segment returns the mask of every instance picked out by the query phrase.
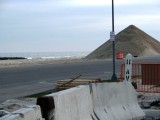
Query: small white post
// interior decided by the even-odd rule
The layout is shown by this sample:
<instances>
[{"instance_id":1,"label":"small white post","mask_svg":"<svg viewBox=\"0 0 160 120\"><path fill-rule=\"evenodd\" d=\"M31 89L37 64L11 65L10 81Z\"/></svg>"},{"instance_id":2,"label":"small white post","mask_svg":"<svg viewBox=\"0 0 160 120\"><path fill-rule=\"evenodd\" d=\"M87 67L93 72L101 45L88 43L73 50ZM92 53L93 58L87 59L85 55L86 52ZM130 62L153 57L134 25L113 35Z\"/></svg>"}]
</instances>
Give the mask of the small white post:
<instances>
[{"instance_id":1,"label":"small white post","mask_svg":"<svg viewBox=\"0 0 160 120\"><path fill-rule=\"evenodd\" d=\"M126 55L125 62L125 82L131 82L132 72L132 55L130 53Z\"/></svg>"}]
</instances>

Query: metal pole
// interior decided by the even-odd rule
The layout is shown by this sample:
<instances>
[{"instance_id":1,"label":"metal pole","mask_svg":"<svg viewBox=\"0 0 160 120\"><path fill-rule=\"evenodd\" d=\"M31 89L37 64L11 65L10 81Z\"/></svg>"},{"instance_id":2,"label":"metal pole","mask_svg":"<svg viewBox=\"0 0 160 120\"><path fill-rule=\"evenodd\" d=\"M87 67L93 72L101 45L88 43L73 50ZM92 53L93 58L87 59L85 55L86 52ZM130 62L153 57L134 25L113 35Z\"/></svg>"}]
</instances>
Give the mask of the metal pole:
<instances>
[{"instance_id":1,"label":"metal pole","mask_svg":"<svg viewBox=\"0 0 160 120\"><path fill-rule=\"evenodd\" d=\"M111 80L117 80L117 77L115 73L115 41L113 39L112 44L112 48L113 54L112 52L113 58L113 74ZM112 0L112 32L114 32L114 0Z\"/></svg>"}]
</instances>

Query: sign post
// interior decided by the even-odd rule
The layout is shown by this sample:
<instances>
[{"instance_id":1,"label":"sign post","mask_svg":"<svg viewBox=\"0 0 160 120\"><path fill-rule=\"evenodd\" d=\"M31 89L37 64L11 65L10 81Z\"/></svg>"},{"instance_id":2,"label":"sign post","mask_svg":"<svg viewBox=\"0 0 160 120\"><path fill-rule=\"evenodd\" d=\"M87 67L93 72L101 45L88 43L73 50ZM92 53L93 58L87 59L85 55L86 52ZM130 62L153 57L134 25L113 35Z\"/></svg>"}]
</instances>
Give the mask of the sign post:
<instances>
[{"instance_id":1,"label":"sign post","mask_svg":"<svg viewBox=\"0 0 160 120\"><path fill-rule=\"evenodd\" d=\"M112 42L112 49L113 63L113 74L111 78L111 80L116 80L117 82L117 77L115 71L115 38L114 25L114 0L112 0L112 32L110 34L110 39Z\"/></svg>"},{"instance_id":2,"label":"sign post","mask_svg":"<svg viewBox=\"0 0 160 120\"><path fill-rule=\"evenodd\" d=\"M132 72L132 55L130 53L126 55L125 64L125 82L131 82Z\"/></svg>"}]
</instances>

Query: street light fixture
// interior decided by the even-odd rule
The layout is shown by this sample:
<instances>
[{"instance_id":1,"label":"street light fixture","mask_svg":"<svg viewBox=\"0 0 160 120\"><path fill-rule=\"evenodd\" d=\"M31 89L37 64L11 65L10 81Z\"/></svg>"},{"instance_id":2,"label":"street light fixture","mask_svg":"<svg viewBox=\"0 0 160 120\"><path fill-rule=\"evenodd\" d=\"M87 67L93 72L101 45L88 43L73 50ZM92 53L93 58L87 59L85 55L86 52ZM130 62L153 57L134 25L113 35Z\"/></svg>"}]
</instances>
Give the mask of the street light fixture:
<instances>
[{"instance_id":1,"label":"street light fixture","mask_svg":"<svg viewBox=\"0 0 160 120\"><path fill-rule=\"evenodd\" d=\"M112 0L112 33L111 31L110 35L112 38L112 50L113 54L112 52L113 58L113 74L111 80L117 80L117 77L115 73L115 38L114 25L114 0Z\"/></svg>"}]
</instances>

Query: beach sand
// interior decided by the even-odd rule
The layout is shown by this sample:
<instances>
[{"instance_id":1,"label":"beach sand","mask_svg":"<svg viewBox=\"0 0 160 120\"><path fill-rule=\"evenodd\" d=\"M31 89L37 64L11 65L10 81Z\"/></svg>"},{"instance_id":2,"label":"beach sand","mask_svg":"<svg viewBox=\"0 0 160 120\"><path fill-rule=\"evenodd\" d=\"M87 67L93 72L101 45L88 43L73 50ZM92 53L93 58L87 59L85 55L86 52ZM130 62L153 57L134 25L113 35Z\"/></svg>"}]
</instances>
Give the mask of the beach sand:
<instances>
[{"instance_id":1,"label":"beach sand","mask_svg":"<svg viewBox=\"0 0 160 120\"><path fill-rule=\"evenodd\" d=\"M18 67L33 66L41 65L46 64L63 64L76 62L80 62L85 61L85 60L79 57L73 57L71 58L55 59L26 59L10 60L0 60L0 68L5 68Z\"/></svg>"}]
</instances>

